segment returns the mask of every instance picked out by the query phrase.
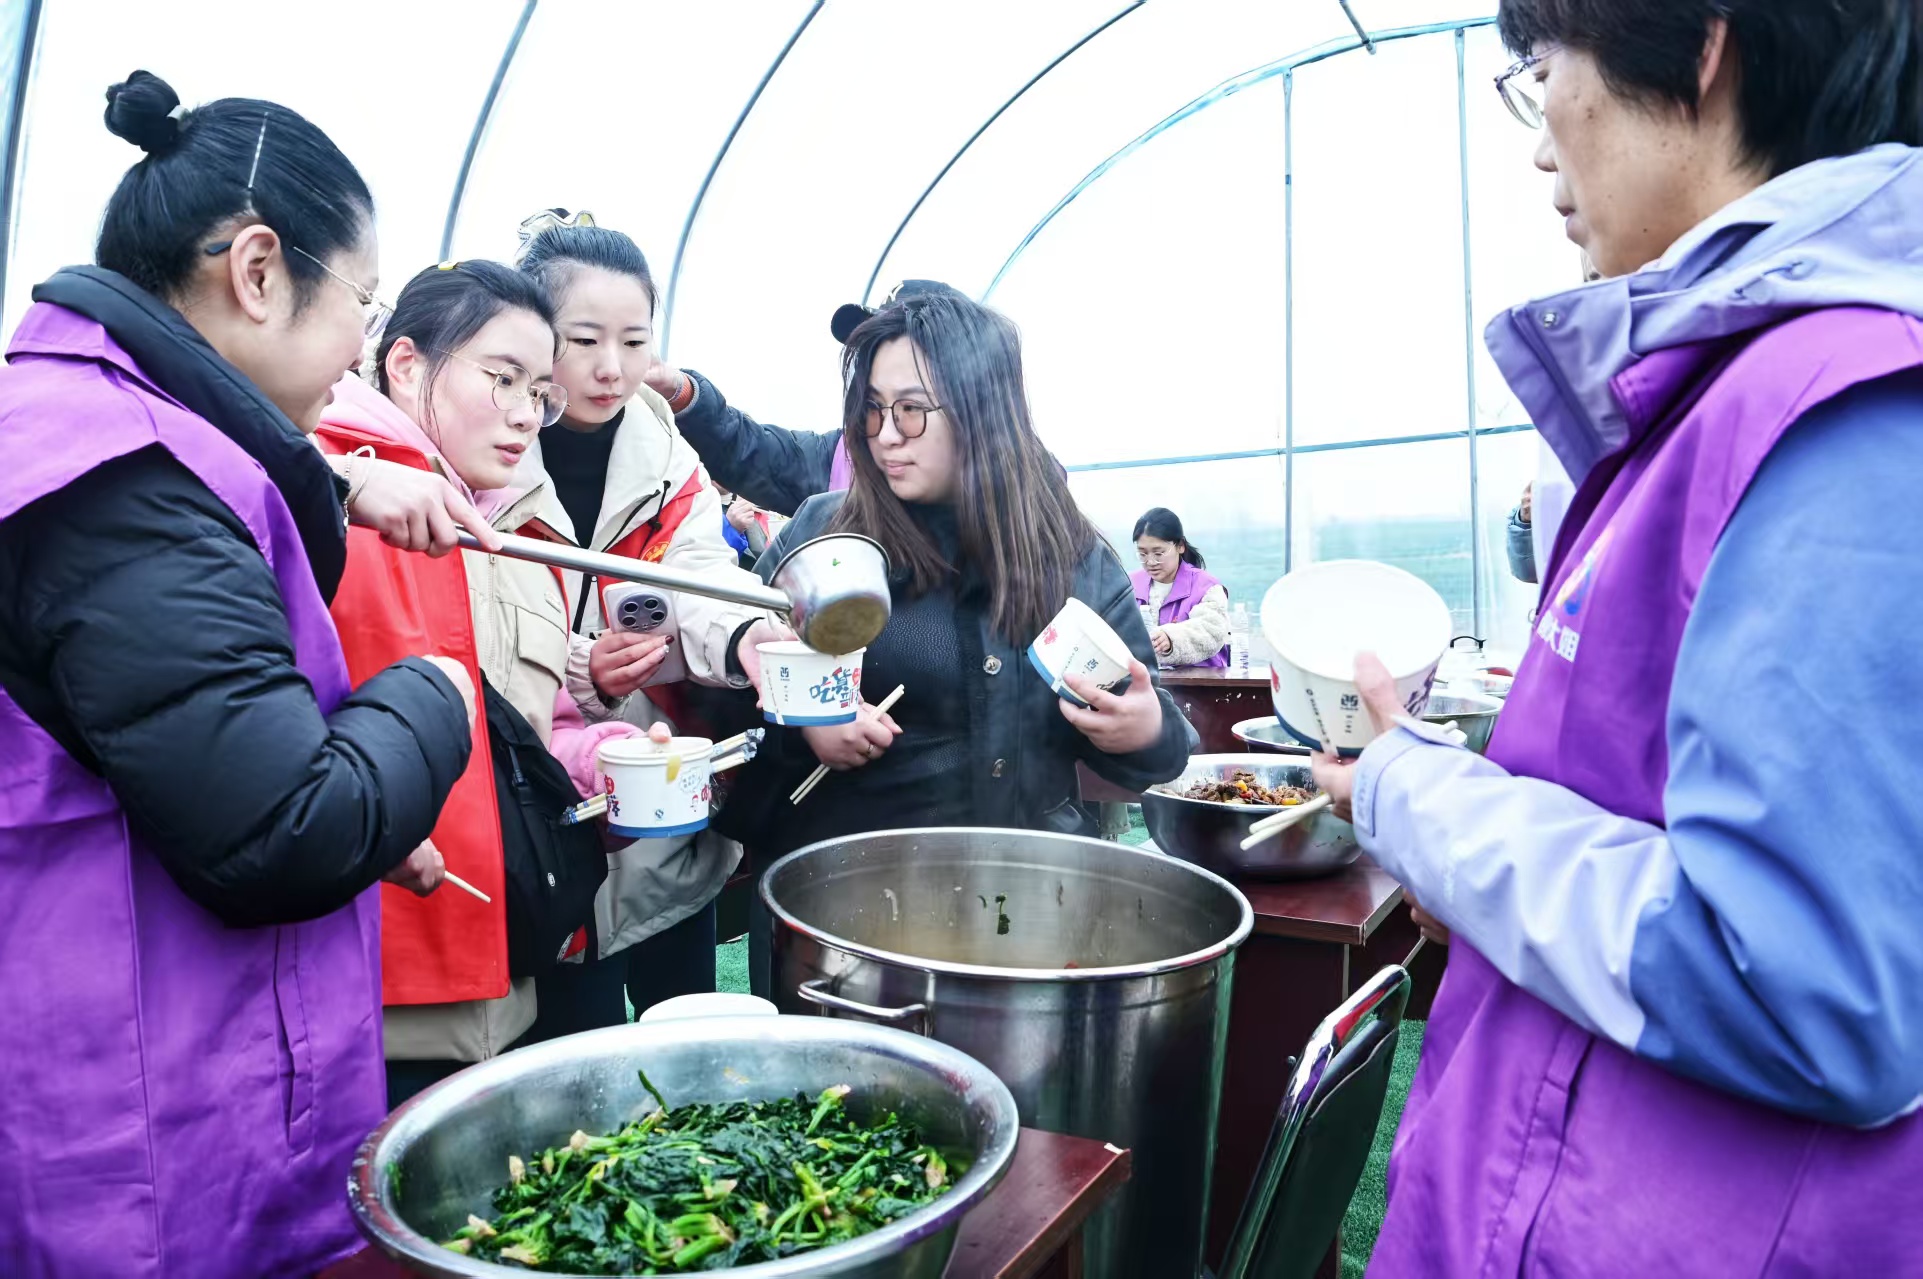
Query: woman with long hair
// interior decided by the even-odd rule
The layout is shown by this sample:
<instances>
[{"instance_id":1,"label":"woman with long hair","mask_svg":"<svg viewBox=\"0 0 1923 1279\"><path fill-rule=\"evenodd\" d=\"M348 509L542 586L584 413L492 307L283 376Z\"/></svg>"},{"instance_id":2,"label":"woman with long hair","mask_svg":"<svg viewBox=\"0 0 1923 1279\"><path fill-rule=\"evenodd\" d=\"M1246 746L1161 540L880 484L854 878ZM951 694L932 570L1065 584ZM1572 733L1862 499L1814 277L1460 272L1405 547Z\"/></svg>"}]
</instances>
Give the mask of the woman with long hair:
<instances>
[{"instance_id":1,"label":"woman with long hair","mask_svg":"<svg viewBox=\"0 0 1923 1279\"><path fill-rule=\"evenodd\" d=\"M900 684L907 692L887 716L866 707L851 725L774 730L765 756L781 797L819 762L836 771L757 840L757 851L780 852L823 838L897 826L981 825L1086 833L1077 798L1077 761L1124 788L1140 790L1180 774L1196 737L1152 673L1153 652L1127 575L1077 505L1029 419L1018 335L1007 319L957 293L897 300L854 331L845 350L844 434L854 464L849 490L810 498L761 562L768 573L789 547L828 532L874 537L891 557L893 614L863 659L863 694L872 701ZM1124 693L1072 682L1087 708L1061 701L1030 667L1024 651L1071 597L1090 605L1122 637L1135 657Z\"/></svg>"}]
</instances>

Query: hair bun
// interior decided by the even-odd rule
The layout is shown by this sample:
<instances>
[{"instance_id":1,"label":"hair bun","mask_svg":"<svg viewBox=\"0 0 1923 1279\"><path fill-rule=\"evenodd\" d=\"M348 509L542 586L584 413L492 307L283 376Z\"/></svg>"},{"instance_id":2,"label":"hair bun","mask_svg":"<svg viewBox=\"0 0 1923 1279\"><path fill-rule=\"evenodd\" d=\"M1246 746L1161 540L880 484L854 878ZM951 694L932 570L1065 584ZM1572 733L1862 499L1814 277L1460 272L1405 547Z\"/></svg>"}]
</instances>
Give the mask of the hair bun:
<instances>
[{"instance_id":1,"label":"hair bun","mask_svg":"<svg viewBox=\"0 0 1923 1279\"><path fill-rule=\"evenodd\" d=\"M178 95L165 81L145 70L135 70L124 81L110 86L106 92L107 107L103 118L109 131L152 155L170 150L179 140L180 122L172 114L179 105Z\"/></svg>"}]
</instances>

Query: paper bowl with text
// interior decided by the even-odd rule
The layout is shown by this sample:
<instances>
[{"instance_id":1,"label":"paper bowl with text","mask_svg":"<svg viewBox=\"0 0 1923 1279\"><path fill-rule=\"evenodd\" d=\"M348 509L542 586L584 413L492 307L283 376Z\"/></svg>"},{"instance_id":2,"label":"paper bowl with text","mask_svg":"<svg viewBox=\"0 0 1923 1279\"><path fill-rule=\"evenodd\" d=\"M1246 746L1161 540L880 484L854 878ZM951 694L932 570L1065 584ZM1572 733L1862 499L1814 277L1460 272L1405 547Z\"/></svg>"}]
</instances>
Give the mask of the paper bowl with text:
<instances>
[{"instance_id":1,"label":"paper bowl with text","mask_svg":"<svg viewBox=\"0 0 1923 1279\"><path fill-rule=\"evenodd\" d=\"M1357 654L1376 653L1395 680L1397 698L1409 715L1418 716L1426 705L1453 630L1448 605L1429 584L1403 570L1378 562L1349 560L1318 563L1288 574L1269 588L1261 607L1261 629L1274 654L1271 670L1271 697L1281 725L1296 739L1309 746L1331 745L1343 756L1358 755L1377 733L1353 679Z\"/></svg>"},{"instance_id":2,"label":"paper bowl with text","mask_svg":"<svg viewBox=\"0 0 1923 1279\"><path fill-rule=\"evenodd\" d=\"M1027 650L1030 663L1060 698L1083 708L1088 704L1071 690L1066 681L1070 676L1086 679L1107 691L1126 678L1132 654L1118 634L1092 608L1072 597Z\"/></svg>"},{"instance_id":3,"label":"paper bowl with text","mask_svg":"<svg viewBox=\"0 0 1923 1279\"><path fill-rule=\"evenodd\" d=\"M610 834L627 839L657 838L690 834L706 828L712 807L713 740L699 737L676 737L660 745L641 735L608 740L598 747L596 758L602 772L607 800L606 819Z\"/></svg>"},{"instance_id":4,"label":"paper bowl with text","mask_svg":"<svg viewBox=\"0 0 1923 1279\"><path fill-rule=\"evenodd\" d=\"M856 720L859 707L861 671L865 648L843 655L822 654L798 641L776 641L757 645L761 661L764 719L772 723L804 727L844 724Z\"/></svg>"}]
</instances>

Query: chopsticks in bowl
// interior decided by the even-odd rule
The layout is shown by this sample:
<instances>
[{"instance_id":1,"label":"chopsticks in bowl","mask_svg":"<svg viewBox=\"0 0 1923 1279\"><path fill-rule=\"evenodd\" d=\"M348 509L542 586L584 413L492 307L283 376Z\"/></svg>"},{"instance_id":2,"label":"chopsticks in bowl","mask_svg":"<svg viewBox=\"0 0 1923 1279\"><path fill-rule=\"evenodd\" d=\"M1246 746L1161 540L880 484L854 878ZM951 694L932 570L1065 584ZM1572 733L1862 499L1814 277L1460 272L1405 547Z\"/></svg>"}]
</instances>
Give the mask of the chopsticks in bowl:
<instances>
[{"instance_id":1,"label":"chopsticks in bowl","mask_svg":"<svg viewBox=\"0 0 1923 1279\"><path fill-rule=\"evenodd\" d=\"M1248 835L1239 846L1246 851L1270 838L1307 817L1330 807L1333 801L1329 794L1323 793L1301 804L1287 808L1263 818L1252 824Z\"/></svg>"}]
</instances>

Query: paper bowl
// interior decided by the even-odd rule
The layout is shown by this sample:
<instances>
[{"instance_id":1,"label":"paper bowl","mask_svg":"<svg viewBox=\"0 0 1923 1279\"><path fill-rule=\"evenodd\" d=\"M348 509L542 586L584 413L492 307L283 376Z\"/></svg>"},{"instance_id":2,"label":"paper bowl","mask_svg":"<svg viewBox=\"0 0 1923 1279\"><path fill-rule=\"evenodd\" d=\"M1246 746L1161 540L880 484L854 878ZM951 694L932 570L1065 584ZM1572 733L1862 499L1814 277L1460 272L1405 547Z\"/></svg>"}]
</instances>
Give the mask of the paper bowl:
<instances>
[{"instance_id":1,"label":"paper bowl","mask_svg":"<svg viewBox=\"0 0 1923 1279\"><path fill-rule=\"evenodd\" d=\"M712 800L711 739L678 736L662 747L638 736L605 741L596 753L608 799L606 818L611 835L631 839L681 836L707 828Z\"/></svg>"},{"instance_id":2,"label":"paper bowl","mask_svg":"<svg viewBox=\"0 0 1923 1279\"><path fill-rule=\"evenodd\" d=\"M1270 694L1278 717L1291 736L1310 746L1331 745L1343 756L1356 756L1377 734L1352 677L1357 654L1375 652L1394 678L1398 700L1411 716L1422 713L1452 633L1451 614L1443 598L1428 584L1404 570L1372 561L1330 561L1305 567L1279 579L1268 591L1261 606L1261 629L1273 652Z\"/></svg>"},{"instance_id":3,"label":"paper bowl","mask_svg":"<svg viewBox=\"0 0 1923 1279\"><path fill-rule=\"evenodd\" d=\"M763 712L766 722L803 727L841 724L855 721L859 710L861 669L865 648L843 655L823 654L795 640L757 644L763 677Z\"/></svg>"},{"instance_id":4,"label":"paper bowl","mask_svg":"<svg viewBox=\"0 0 1923 1279\"><path fill-rule=\"evenodd\" d=\"M1058 696L1074 705L1086 707L1087 703L1070 689L1066 681L1070 675L1087 679L1106 690L1126 678L1132 654L1118 634L1094 610L1080 600L1071 598L1027 650L1030 664Z\"/></svg>"}]
</instances>

